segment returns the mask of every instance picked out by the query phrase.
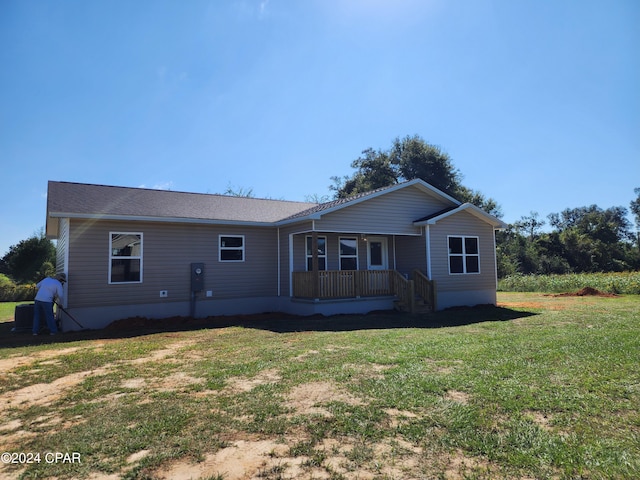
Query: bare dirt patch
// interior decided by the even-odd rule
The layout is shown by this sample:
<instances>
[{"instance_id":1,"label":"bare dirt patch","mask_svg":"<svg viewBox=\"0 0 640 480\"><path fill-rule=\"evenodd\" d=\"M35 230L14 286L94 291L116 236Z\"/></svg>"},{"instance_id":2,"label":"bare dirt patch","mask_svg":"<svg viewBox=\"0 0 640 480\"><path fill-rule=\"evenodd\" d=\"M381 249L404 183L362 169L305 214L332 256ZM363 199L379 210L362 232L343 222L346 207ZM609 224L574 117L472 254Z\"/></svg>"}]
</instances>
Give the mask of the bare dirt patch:
<instances>
[{"instance_id":1,"label":"bare dirt patch","mask_svg":"<svg viewBox=\"0 0 640 480\"><path fill-rule=\"evenodd\" d=\"M446 392L444 399L461 404L465 405L469 403L469 398L470 398L468 394L464 392L454 390L450 390Z\"/></svg>"},{"instance_id":2,"label":"bare dirt patch","mask_svg":"<svg viewBox=\"0 0 640 480\"><path fill-rule=\"evenodd\" d=\"M298 414L306 415L315 414L326 416L330 416L330 414L322 405L332 402L342 402L351 405L364 405L363 401L339 388L338 386L330 382L314 382L300 385L292 389L287 396L286 405L294 410Z\"/></svg>"},{"instance_id":3,"label":"bare dirt patch","mask_svg":"<svg viewBox=\"0 0 640 480\"><path fill-rule=\"evenodd\" d=\"M24 355L14 356L4 359L0 359L0 371L7 372L20 367L32 364L38 361L43 360L54 359L65 355L70 354L82 349L86 349L88 347L71 347L57 350L47 350L33 353L27 356Z\"/></svg>"},{"instance_id":4,"label":"bare dirt patch","mask_svg":"<svg viewBox=\"0 0 640 480\"><path fill-rule=\"evenodd\" d=\"M615 294L601 291L591 287L585 287L575 292L570 292L550 295L556 297L582 297L586 296L609 297L619 297Z\"/></svg>"},{"instance_id":5,"label":"bare dirt patch","mask_svg":"<svg viewBox=\"0 0 640 480\"><path fill-rule=\"evenodd\" d=\"M256 376L252 378L237 377L231 378L227 381L227 390L233 393L239 393L248 392L263 384L276 383L282 379L277 370L271 369L269 370L265 370L261 372Z\"/></svg>"},{"instance_id":6,"label":"bare dirt patch","mask_svg":"<svg viewBox=\"0 0 640 480\"><path fill-rule=\"evenodd\" d=\"M546 431L552 431L551 424L551 419L548 415L538 411L526 411L525 414L534 421L533 422Z\"/></svg>"},{"instance_id":7,"label":"bare dirt patch","mask_svg":"<svg viewBox=\"0 0 640 480\"><path fill-rule=\"evenodd\" d=\"M190 461L178 461L155 473L156 478L171 480L188 480L196 478L205 478L218 475L222 475L225 480L240 480L258 478L261 471L265 472L276 464L274 458L279 454L283 454L289 449L286 445L269 440L260 440L256 441L238 440L234 444L215 453L207 455L203 462L197 463Z\"/></svg>"}]
</instances>

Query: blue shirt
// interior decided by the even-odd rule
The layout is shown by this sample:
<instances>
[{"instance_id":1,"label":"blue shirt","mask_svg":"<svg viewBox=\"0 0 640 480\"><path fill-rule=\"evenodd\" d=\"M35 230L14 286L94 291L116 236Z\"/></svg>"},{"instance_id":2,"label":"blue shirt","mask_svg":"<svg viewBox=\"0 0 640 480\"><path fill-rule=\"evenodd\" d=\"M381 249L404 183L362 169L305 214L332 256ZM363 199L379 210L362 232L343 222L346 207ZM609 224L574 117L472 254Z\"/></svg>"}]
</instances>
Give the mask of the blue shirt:
<instances>
[{"instance_id":1,"label":"blue shirt","mask_svg":"<svg viewBox=\"0 0 640 480\"><path fill-rule=\"evenodd\" d=\"M35 300L44 302L53 303L55 296L62 302L63 294L63 288L61 283L56 279L49 277L44 279L36 285L38 291L36 295Z\"/></svg>"}]
</instances>

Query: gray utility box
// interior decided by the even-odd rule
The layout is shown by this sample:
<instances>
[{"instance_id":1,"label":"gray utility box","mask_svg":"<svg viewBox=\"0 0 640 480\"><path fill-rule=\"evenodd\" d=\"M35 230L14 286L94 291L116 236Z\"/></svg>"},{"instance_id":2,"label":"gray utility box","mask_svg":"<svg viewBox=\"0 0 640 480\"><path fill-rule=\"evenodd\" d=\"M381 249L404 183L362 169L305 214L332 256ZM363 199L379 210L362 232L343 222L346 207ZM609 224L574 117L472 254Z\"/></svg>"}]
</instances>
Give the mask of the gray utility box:
<instances>
[{"instance_id":1,"label":"gray utility box","mask_svg":"<svg viewBox=\"0 0 640 480\"><path fill-rule=\"evenodd\" d=\"M191 263L191 292L199 292L204 290L204 263Z\"/></svg>"}]
</instances>

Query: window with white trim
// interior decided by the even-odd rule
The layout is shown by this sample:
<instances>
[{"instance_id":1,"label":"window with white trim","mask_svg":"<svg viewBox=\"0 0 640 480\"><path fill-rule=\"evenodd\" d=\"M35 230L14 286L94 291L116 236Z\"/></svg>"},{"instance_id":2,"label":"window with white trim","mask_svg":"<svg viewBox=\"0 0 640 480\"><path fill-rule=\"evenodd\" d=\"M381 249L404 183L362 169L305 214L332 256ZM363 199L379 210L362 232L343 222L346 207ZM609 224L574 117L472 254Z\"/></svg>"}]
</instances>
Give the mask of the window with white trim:
<instances>
[{"instance_id":1,"label":"window with white trim","mask_svg":"<svg viewBox=\"0 0 640 480\"><path fill-rule=\"evenodd\" d=\"M143 251L143 233L121 232L109 232L109 239L110 250L109 255L109 284L124 283L142 283Z\"/></svg>"},{"instance_id":2,"label":"window with white trim","mask_svg":"<svg viewBox=\"0 0 640 480\"><path fill-rule=\"evenodd\" d=\"M358 242L357 237L339 237L339 254L340 270L358 270Z\"/></svg>"},{"instance_id":3,"label":"window with white trim","mask_svg":"<svg viewBox=\"0 0 640 480\"><path fill-rule=\"evenodd\" d=\"M224 262L244 262L245 256L245 240L244 235L219 235L219 261Z\"/></svg>"},{"instance_id":4,"label":"window with white trim","mask_svg":"<svg viewBox=\"0 0 640 480\"><path fill-rule=\"evenodd\" d=\"M448 236L449 274L476 274L480 273L479 253L479 237L471 236Z\"/></svg>"},{"instance_id":5,"label":"window with white trim","mask_svg":"<svg viewBox=\"0 0 640 480\"><path fill-rule=\"evenodd\" d=\"M318 266L318 270L323 271L327 270L326 256L327 258L326 249L327 241L326 237L322 236L318 236L317 239L318 244L317 246ZM306 259L307 271L312 271L313 253L312 236L306 236Z\"/></svg>"}]
</instances>

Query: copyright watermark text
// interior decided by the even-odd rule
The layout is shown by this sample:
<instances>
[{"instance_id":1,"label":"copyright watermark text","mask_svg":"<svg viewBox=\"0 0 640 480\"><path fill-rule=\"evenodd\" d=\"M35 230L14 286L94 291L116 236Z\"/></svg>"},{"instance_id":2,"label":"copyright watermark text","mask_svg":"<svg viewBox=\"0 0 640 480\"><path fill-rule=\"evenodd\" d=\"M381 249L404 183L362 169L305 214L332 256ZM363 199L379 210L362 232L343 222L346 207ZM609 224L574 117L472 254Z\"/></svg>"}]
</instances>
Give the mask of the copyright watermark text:
<instances>
[{"instance_id":1,"label":"copyright watermark text","mask_svg":"<svg viewBox=\"0 0 640 480\"><path fill-rule=\"evenodd\" d=\"M38 452L5 452L0 455L0 461L4 464L37 464L41 463L50 464L81 464L81 454L77 452L46 452L42 453Z\"/></svg>"}]
</instances>

